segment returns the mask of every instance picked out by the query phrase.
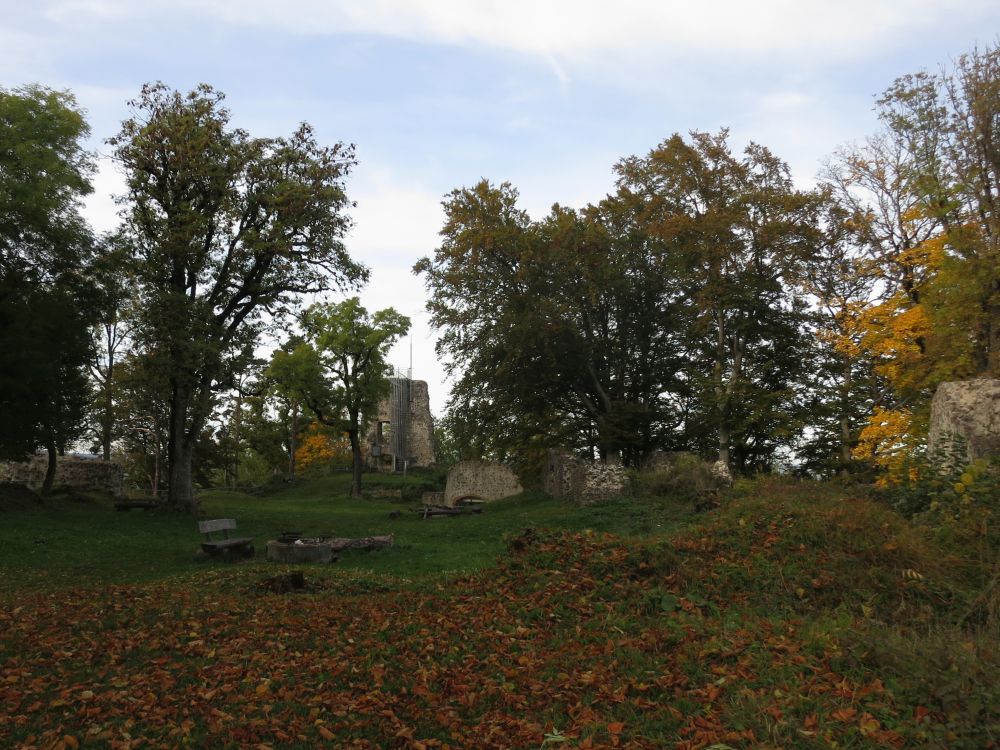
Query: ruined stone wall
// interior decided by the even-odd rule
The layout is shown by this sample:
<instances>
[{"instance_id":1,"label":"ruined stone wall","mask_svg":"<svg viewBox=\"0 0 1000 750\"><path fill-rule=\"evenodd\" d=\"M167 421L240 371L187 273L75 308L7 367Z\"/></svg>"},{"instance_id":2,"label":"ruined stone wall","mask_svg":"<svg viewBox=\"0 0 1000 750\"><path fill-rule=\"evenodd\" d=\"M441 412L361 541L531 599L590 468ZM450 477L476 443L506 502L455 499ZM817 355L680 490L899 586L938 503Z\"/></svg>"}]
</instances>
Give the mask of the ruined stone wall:
<instances>
[{"instance_id":1,"label":"ruined stone wall","mask_svg":"<svg viewBox=\"0 0 1000 750\"><path fill-rule=\"evenodd\" d=\"M523 489L516 475L511 469L501 464L476 460L469 460L458 463L449 470L443 499L444 505L451 507L464 498L474 498L486 501L493 501L521 493Z\"/></svg>"},{"instance_id":2,"label":"ruined stone wall","mask_svg":"<svg viewBox=\"0 0 1000 750\"><path fill-rule=\"evenodd\" d=\"M408 427L408 446L410 466L421 467L431 466L435 461L435 453L433 420L430 409L428 385L426 381L412 380L411 385Z\"/></svg>"},{"instance_id":3,"label":"ruined stone wall","mask_svg":"<svg viewBox=\"0 0 1000 750\"><path fill-rule=\"evenodd\" d=\"M932 400L928 440L928 451L931 456L945 456L957 449L956 442L964 442L967 459L971 461L981 458L1000 459L1000 380L990 379L979 379L959 382L948 382L940 384Z\"/></svg>"},{"instance_id":4,"label":"ruined stone wall","mask_svg":"<svg viewBox=\"0 0 1000 750\"><path fill-rule=\"evenodd\" d=\"M620 465L607 464L582 460L564 451L550 450L547 455L542 484L544 492L554 497L569 497L579 504L587 505L623 495L628 492L628 479L624 468Z\"/></svg>"},{"instance_id":5,"label":"ruined stone wall","mask_svg":"<svg viewBox=\"0 0 1000 750\"><path fill-rule=\"evenodd\" d=\"M547 453L545 466L542 479L543 491L551 497L569 497L573 494L580 463L579 459L565 451L551 448Z\"/></svg>"},{"instance_id":6,"label":"ruined stone wall","mask_svg":"<svg viewBox=\"0 0 1000 750\"><path fill-rule=\"evenodd\" d=\"M65 485L84 492L99 492L119 496L123 495L123 473L120 464L98 460L87 460L68 456L58 458L54 486ZM47 467L47 456L32 456L29 460L22 462L10 462L0 463L0 482L11 482L23 484L34 490L40 489L43 483Z\"/></svg>"},{"instance_id":7,"label":"ruined stone wall","mask_svg":"<svg viewBox=\"0 0 1000 750\"><path fill-rule=\"evenodd\" d=\"M389 396L380 403L373 417L362 447L366 462L372 468L383 471L393 471L401 468L402 461L407 459L409 468L429 467L435 463L433 420L430 410L428 383L424 381L393 378L395 388L406 386L408 393L404 414L397 413L400 406L397 400ZM405 455L395 455L395 446L399 444L398 435L391 439L380 434L380 423L388 422L391 430L398 429L401 424L405 425Z\"/></svg>"},{"instance_id":8,"label":"ruined stone wall","mask_svg":"<svg viewBox=\"0 0 1000 750\"><path fill-rule=\"evenodd\" d=\"M584 462L582 480L577 489L575 499L582 505L586 505L625 495L628 489L628 481L624 467L619 464L609 464Z\"/></svg>"}]
</instances>

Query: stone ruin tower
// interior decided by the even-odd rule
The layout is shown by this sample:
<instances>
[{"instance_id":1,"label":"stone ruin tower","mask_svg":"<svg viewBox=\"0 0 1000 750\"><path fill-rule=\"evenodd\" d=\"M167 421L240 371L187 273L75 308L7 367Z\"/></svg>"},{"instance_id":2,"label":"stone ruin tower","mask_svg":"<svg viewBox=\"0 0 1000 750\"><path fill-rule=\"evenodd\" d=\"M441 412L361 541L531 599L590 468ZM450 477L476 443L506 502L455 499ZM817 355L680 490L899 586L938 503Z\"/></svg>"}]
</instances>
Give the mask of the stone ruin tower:
<instances>
[{"instance_id":1,"label":"stone ruin tower","mask_svg":"<svg viewBox=\"0 0 1000 750\"><path fill-rule=\"evenodd\" d=\"M433 422L430 410L428 385L426 381L414 380L404 377L391 377L389 396L381 402L371 424L364 445L368 468L386 472L402 471L407 468L431 466L435 462L434 447Z\"/></svg>"}]
</instances>

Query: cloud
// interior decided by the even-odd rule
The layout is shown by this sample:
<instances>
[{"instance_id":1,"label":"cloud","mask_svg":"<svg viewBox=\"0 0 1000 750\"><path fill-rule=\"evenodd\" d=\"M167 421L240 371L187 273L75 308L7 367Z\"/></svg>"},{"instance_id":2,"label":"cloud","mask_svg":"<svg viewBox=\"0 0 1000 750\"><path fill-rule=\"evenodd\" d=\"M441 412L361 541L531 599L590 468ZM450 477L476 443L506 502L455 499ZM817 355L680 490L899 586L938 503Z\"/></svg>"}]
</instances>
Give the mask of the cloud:
<instances>
[{"instance_id":1,"label":"cloud","mask_svg":"<svg viewBox=\"0 0 1000 750\"><path fill-rule=\"evenodd\" d=\"M857 59L902 41L913 30L932 30L945 20L996 16L991 1L969 0L957 5L949 0L781 0L709 0L698 3L628 0L611 3L601 0L379 0L287 0L279 5L271 0L148 0L140 4L129 0L61 0L48 7L48 18L70 23L82 16L114 17L184 10L236 24L245 24L312 34L373 34L430 43L481 46L536 56L552 67L561 81L567 77L565 63L613 64L614 56L668 58L681 61L691 54L713 54L732 59L734 55L766 59L793 57L804 63Z\"/></svg>"},{"instance_id":2,"label":"cloud","mask_svg":"<svg viewBox=\"0 0 1000 750\"><path fill-rule=\"evenodd\" d=\"M355 256L369 263L383 263L410 268L420 256L432 254L438 243L438 232L443 224L444 214L441 204L442 196L419 184L402 181L386 168L361 164L348 186L348 195L357 202L357 207L351 212L355 225L348 239L348 247Z\"/></svg>"},{"instance_id":3,"label":"cloud","mask_svg":"<svg viewBox=\"0 0 1000 750\"><path fill-rule=\"evenodd\" d=\"M119 225L118 208L113 196L125 194L125 183L124 178L114 165L110 158L105 157L98 160L97 171L92 181L94 191L84 199L83 214L96 232L110 231Z\"/></svg>"},{"instance_id":4,"label":"cloud","mask_svg":"<svg viewBox=\"0 0 1000 750\"><path fill-rule=\"evenodd\" d=\"M407 370L412 363L412 378L428 382L433 414L442 414L450 391L442 363L438 360L434 347L437 336L430 326L428 315L424 310L425 292L422 279L413 276L409 268L382 266L373 269L372 281L360 296L363 304L370 313L390 306L411 319L411 334L397 343L388 354L388 362L400 370Z\"/></svg>"}]
</instances>

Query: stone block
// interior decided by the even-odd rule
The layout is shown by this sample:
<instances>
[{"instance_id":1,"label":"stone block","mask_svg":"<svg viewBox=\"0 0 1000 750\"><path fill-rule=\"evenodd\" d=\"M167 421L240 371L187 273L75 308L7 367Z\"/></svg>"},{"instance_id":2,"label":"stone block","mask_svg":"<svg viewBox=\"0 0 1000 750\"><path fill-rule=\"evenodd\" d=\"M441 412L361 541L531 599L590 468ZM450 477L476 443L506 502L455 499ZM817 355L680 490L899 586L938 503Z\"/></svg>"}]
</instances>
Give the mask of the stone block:
<instances>
[{"instance_id":1,"label":"stone block","mask_svg":"<svg viewBox=\"0 0 1000 750\"><path fill-rule=\"evenodd\" d=\"M565 451L553 449L547 453L545 467L542 480L543 491L553 497L569 497L581 505L591 504L627 494L628 488L628 479L624 468L618 464L608 464L583 460Z\"/></svg>"},{"instance_id":2,"label":"stone block","mask_svg":"<svg viewBox=\"0 0 1000 750\"><path fill-rule=\"evenodd\" d=\"M928 438L928 452L931 457L943 458L955 453L964 443L965 457L969 462L982 458L1000 460L1000 379L978 379L968 381L946 382L939 385L931 404L931 413Z\"/></svg>"},{"instance_id":3,"label":"stone block","mask_svg":"<svg viewBox=\"0 0 1000 750\"><path fill-rule=\"evenodd\" d=\"M82 492L99 492L118 497L123 494L123 471L119 464L96 459L84 459L72 456L58 457L54 486L65 485ZM35 455L25 461L0 463L0 482L11 482L24 485L35 490L41 488L46 474L48 455Z\"/></svg>"},{"instance_id":4,"label":"stone block","mask_svg":"<svg viewBox=\"0 0 1000 750\"><path fill-rule=\"evenodd\" d=\"M454 507L460 500L472 498L488 502L519 494L524 491L517 476L510 468L498 463L475 460L458 462L448 473L443 502L446 507Z\"/></svg>"},{"instance_id":5,"label":"stone block","mask_svg":"<svg viewBox=\"0 0 1000 750\"><path fill-rule=\"evenodd\" d=\"M306 542L298 541L289 543L274 540L267 542L266 560L285 563L330 563L334 558L331 544L322 542Z\"/></svg>"}]
</instances>

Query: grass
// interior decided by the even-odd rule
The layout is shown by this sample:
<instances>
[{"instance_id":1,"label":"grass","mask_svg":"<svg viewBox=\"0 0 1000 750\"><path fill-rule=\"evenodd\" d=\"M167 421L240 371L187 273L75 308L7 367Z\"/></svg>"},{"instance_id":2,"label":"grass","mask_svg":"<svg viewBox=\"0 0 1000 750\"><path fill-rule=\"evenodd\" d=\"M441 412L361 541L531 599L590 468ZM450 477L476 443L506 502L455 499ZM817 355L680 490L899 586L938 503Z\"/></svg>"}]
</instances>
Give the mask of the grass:
<instances>
[{"instance_id":1,"label":"grass","mask_svg":"<svg viewBox=\"0 0 1000 750\"><path fill-rule=\"evenodd\" d=\"M261 497L227 490L209 490L200 495L203 518L232 517L237 519L239 534L254 538L258 554L250 566L269 569L263 558L264 545L283 531L294 530L306 536L356 537L392 533L395 537L395 547L375 553L353 552L342 554L336 569L363 570L409 578L431 575L455 575L491 565L503 550L503 536L535 525L576 531L588 528L630 535L664 529L690 515L688 503L634 504L626 500L582 510L565 500L556 500L533 492L491 506L482 514L424 520L413 512L417 505L378 497L355 502L349 498L349 476L335 475L275 489ZM168 511L115 511L110 498L58 494L40 504L21 502L9 510L0 502L0 592L72 586L147 582L228 565L223 561L202 560L195 554L200 540L195 519ZM368 477L366 488L398 489L406 485L401 476Z\"/></svg>"},{"instance_id":2,"label":"grass","mask_svg":"<svg viewBox=\"0 0 1000 750\"><path fill-rule=\"evenodd\" d=\"M688 750L770 748L991 748L1000 736L1000 634L991 618L961 619L982 590L982 580L963 558L964 552L876 503L831 485L765 480L739 486L719 510L695 515L690 504L663 498L629 498L585 509L531 493L488 506L482 515L424 521L392 499L347 500L345 479L333 477L280 489L264 498L222 491L204 494L206 516L232 516L261 542L284 530L350 536L394 532L398 545L389 551L346 553L336 565L306 569L311 589L300 595L267 593L260 582L288 568L257 560L235 563L196 560L194 519L156 513L117 513L104 501L75 502L65 498L3 511L0 556L4 577L0 633L0 745L21 748L241 747L256 748L360 747L445 748L633 747ZM375 479L398 487L397 477Z\"/></svg>"}]
</instances>

